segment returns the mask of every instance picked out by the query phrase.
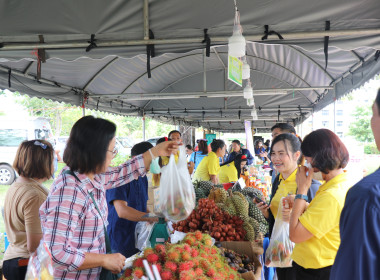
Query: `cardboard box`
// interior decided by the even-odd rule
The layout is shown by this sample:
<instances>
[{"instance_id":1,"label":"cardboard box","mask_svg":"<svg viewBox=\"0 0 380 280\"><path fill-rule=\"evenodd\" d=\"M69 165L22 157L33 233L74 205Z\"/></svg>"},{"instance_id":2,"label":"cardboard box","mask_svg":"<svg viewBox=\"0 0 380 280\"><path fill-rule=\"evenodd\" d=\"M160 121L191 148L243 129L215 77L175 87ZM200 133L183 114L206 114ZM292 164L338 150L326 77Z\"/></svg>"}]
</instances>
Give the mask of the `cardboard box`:
<instances>
[{"instance_id":1,"label":"cardboard box","mask_svg":"<svg viewBox=\"0 0 380 280\"><path fill-rule=\"evenodd\" d=\"M222 246L223 247L227 249L233 250L235 252L239 254L245 254L252 260L253 260L256 270L254 274L252 271L241 274L241 277L246 280L261 280L261 273L262 267L256 253L254 253L258 251L257 246L248 241L229 241L225 242L221 242Z\"/></svg>"}]
</instances>

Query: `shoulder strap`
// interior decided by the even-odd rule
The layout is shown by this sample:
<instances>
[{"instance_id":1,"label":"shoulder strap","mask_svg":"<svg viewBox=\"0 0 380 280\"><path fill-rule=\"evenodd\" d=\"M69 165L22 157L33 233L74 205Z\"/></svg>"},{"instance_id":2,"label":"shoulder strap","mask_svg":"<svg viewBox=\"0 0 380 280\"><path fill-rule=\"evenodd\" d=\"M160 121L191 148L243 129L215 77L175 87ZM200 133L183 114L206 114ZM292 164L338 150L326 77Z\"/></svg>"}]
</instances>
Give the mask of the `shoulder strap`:
<instances>
[{"instance_id":1,"label":"shoulder strap","mask_svg":"<svg viewBox=\"0 0 380 280\"><path fill-rule=\"evenodd\" d=\"M88 192L100 216L103 221L103 225L105 238L106 248L106 253L111 253L112 251L110 242L108 233L103 220L102 215L95 200L92 192Z\"/></svg>"},{"instance_id":2,"label":"shoulder strap","mask_svg":"<svg viewBox=\"0 0 380 280\"><path fill-rule=\"evenodd\" d=\"M106 253L111 253L112 251L108 234L103 220L102 215L95 200L92 192L88 192L88 193L90 196L103 222L104 233L105 237L106 249ZM76 178L75 179L81 183L81 181L71 169L70 169L63 171L63 174L67 174L72 176Z\"/></svg>"},{"instance_id":3,"label":"shoulder strap","mask_svg":"<svg viewBox=\"0 0 380 280\"><path fill-rule=\"evenodd\" d=\"M65 170L63 173L63 174L67 174L72 176L76 178L75 179L81 183L81 181L71 169L67 169L69 170Z\"/></svg>"}]
</instances>

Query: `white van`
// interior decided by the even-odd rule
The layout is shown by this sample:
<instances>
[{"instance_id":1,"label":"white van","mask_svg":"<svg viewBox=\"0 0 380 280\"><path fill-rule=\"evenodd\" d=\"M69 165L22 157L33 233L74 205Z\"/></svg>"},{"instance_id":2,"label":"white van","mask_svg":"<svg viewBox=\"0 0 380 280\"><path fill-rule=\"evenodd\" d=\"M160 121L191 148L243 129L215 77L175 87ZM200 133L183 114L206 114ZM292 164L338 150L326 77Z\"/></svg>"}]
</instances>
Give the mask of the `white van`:
<instances>
[{"instance_id":1,"label":"white van","mask_svg":"<svg viewBox=\"0 0 380 280\"><path fill-rule=\"evenodd\" d=\"M50 141L50 142L54 141L50 124L48 120L44 118L38 118L27 120L13 120L2 116L0 119L0 185L10 185L16 179L16 173L12 167L12 166L18 147L22 141L36 139L41 139Z\"/></svg>"}]
</instances>

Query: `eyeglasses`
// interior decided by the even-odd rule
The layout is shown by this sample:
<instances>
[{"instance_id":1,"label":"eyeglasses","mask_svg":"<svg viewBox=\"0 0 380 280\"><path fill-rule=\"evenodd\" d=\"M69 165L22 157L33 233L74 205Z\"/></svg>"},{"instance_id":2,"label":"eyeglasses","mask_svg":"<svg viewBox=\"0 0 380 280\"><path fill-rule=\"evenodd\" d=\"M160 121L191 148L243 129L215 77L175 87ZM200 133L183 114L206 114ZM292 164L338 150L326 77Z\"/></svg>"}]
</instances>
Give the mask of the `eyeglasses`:
<instances>
[{"instance_id":1,"label":"eyeglasses","mask_svg":"<svg viewBox=\"0 0 380 280\"><path fill-rule=\"evenodd\" d=\"M112 153L113 157L114 157L118 154L118 150L116 146L113 150L107 150L107 151Z\"/></svg>"},{"instance_id":2,"label":"eyeglasses","mask_svg":"<svg viewBox=\"0 0 380 280\"><path fill-rule=\"evenodd\" d=\"M35 140L34 145L39 146L43 149L46 150L47 146L47 145L42 143L38 141L36 141Z\"/></svg>"}]
</instances>

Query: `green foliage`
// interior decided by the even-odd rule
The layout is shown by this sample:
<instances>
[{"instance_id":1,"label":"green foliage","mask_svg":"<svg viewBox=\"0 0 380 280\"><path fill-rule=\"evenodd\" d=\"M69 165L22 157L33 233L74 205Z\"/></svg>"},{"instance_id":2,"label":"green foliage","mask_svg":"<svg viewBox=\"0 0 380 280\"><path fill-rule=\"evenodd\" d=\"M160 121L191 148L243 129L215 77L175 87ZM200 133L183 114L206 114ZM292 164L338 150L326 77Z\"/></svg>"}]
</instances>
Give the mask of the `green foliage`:
<instances>
[{"instance_id":1,"label":"green foliage","mask_svg":"<svg viewBox=\"0 0 380 280\"><path fill-rule=\"evenodd\" d=\"M16 102L22 105L26 109L28 110L30 116L49 118L52 128L53 133L57 138L61 135L69 135L72 127L76 121L82 117L82 108L68 104L53 101L42 98L31 97L17 93L13 93L16 98ZM143 138L142 127L142 119L138 117L127 117L99 111L86 109L86 115L92 115L95 117L100 117L114 122L117 126L117 136L122 137L130 137L135 143L139 141ZM173 125L161 123L149 118L146 118L146 137L147 139L158 136L167 136L168 132L174 129Z\"/></svg>"},{"instance_id":2,"label":"green foliage","mask_svg":"<svg viewBox=\"0 0 380 280\"><path fill-rule=\"evenodd\" d=\"M371 105L369 106L359 106L355 108L355 110L352 115L354 116L356 120L350 124L349 129L349 135L351 135L358 141L367 143L375 141L374 140L374 139L371 128L370 122L372 114Z\"/></svg>"},{"instance_id":3,"label":"green foliage","mask_svg":"<svg viewBox=\"0 0 380 280\"><path fill-rule=\"evenodd\" d=\"M377 148L377 147L375 143L369 143L371 144L366 144L364 147L364 153L367 154L380 154L380 152Z\"/></svg>"}]
</instances>

